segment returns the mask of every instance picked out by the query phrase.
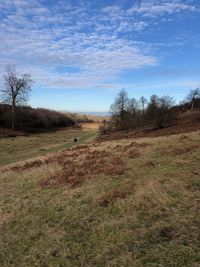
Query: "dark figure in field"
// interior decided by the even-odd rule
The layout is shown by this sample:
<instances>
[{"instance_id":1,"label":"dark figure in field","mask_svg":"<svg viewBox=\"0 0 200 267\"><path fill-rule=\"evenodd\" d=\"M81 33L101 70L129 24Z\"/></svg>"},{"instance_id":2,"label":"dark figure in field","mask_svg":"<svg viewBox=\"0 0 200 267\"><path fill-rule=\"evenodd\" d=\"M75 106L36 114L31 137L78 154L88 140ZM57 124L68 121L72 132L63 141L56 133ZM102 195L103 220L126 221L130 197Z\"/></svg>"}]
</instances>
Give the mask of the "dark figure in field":
<instances>
[{"instance_id":1,"label":"dark figure in field","mask_svg":"<svg viewBox=\"0 0 200 267\"><path fill-rule=\"evenodd\" d=\"M74 142L77 142L78 141L77 138L74 138Z\"/></svg>"}]
</instances>

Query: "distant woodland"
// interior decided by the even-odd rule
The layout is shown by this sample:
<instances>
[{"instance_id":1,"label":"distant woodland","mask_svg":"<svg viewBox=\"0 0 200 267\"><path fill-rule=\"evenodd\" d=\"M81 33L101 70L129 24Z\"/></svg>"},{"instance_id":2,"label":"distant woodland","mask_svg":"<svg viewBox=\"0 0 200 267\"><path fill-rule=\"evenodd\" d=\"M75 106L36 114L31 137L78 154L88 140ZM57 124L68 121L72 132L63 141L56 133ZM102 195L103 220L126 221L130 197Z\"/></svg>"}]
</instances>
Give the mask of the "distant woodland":
<instances>
[{"instance_id":1,"label":"distant woodland","mask_svg":"<svg viewBox=\"0 0 200 267\"><path fill-rule=\"evenodd\" d=\"M125 89L122 89L111 106L110 111L111 115L109 120L105 120L100 128L100 132L102 135L107 133L112 132L127 130L138 128L146 126L155 129L160 129L174 124L177 120L179 114L188 110L192 111L196 109L200 109L200 89L197 88L190 91L185 100L180 103L176 105L173 97L166 95L160 97L156 95L152 95L148 100L143 96L138 100L134 98L129 98L129 97Z\"/></svg>"},{"instance_id":2,"label":"distant woodland","mask_svg":"<svg viewBox=\"0 0 200 267\"><path fill-rule=\"evenodd\" d=\"M40 108L35 109L28 106L27 105L32 88L33 82L29 74L18 74L15 66L8 65L4 77L4 87L0 89L0 127L29 132L45 131L62 127L75 127L80 123L103 122L100 127L100 133L105 134L111 132L132 129L145 126L150 126L155 128L163 128L172 124L176 121L178 113L188 110L200 109L200 89L196 88L190 91L183 102L178 105L176 105L173 97L167 95L163 96L152 95L149 100L143 96L138 100L135 98L130 98L124 88L119 93L111 106L110 111L111 116L109 118L102 118L92 115L81 114L77 113L61 112Z\"/></svg>"}]
</instances>

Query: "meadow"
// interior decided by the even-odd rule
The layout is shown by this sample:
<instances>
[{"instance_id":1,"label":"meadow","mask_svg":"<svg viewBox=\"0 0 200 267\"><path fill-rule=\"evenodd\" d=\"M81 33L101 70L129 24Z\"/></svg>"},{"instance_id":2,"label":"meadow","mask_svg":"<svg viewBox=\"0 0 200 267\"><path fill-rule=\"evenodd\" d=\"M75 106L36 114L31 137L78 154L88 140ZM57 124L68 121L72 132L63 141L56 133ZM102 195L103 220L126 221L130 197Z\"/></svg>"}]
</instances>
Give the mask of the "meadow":
<instances>
[{"instance_id":1,"label":"meadow","mask_svg":"<svg viewBox=\"0 0 200 267\"><path fill-rule=\"evenodd\" d=\"M95 139L97 134L97 130L94 126L93 129L89 129L87 126L83 126L83 128L68 128L61 130L56 131L47 133L42 133L32 134L25 136L19 136L12 138L0 138L0 166L3 165L29 159L31 158L45 155L49 153L54 153L64 149L69 148L75 145L80 144L84 144L90 142ZM74 143L74 138L78 139L78 143Z\"/></svg>"},{"instance_id":2,"label":"meadow","mask_svg":"<svg viewBox=\"0 0 200 267\"><path fill-rule=\"evenodd\" d=\"M95 142L65 149L53 155L14 165L8 168L2 168L0 179L0 267L30 267L34 266L53 267L74 267L78 266L91 267L159 267L195 267L200 266L200 214L199 210L200 192L200 131L196 132L152 138L148 137L136 139L132 138L109 141ZM94 133L86 132L85 141L93 140ZM58 140L64 141L63 134Z\"/></svg>"}]
</instances>

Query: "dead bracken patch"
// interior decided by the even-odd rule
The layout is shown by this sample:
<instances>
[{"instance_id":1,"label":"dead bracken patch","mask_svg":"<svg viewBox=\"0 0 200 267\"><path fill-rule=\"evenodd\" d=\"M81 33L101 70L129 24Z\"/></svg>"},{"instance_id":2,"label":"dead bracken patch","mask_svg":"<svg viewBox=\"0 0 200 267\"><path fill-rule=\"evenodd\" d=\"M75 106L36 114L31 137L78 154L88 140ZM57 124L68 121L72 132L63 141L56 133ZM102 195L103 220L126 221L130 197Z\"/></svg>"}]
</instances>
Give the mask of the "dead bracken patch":
<instances>
[{"instance_id":1,"label":"dead bracken patch","mask_svg":"<svg viewBox=\"0 0 200 267\"><path fill-rule=\"evenodd\" d=\"M147 160L144 165L147 167L151 168L155 168L156 166L156 164L151 160Z\"/></svg>"},{"instance_id":2,"label":"dead bracken patch","mask_svg":"<svg viewBox=\"0 0 200 267\"><path fill-rule=\"evenodd\" d=\"M142 143L137 143L137 147L144 148L149 147L147 146L151 146L151 144L146 142Z\"/></svg>"},{"instance_id":3,"label":"dead bracken patch","mask_svg":"<svg viewBox=\"0 0 200 267\"><path fill-rule=\"evenodd\" d=\"M134 187L134 183L131 181L126 181L125 186L120 190L114 190L107 193L100 197L97 201L98 205L103 207L107 207L109 205L113 203L118 199L121 199L126 198L127 195L133 191Z\"/></svg>"},{"instance_id":4,"label":"dead bracken patch","mask_svg":"<svg viewBox=\"0 0 200 267\"><path fill-rule=\"evenodd\" d=\"M23 164L16 165L12 167L10 167L10 170L16 171L20 171L18 170L22 171L32 168L36 167L40 167L44 162L42 160L38 159L39 160L29 161L28 161Z\"/></svg>"},{"instance_id":5,"label":"dead bracken patch","mask_svg":"<svg viewBox=\"0 0 200 267\"><path fill-rule=\"evenodd\" d=\"M118 157L114 157L112 158L107 162L103 168L103 173L106 175L121 175L125 172L126 168L124 162Z\"/></svg>"},{"instance_id":6,"label":"dead bracken patch","mask_svg":"<svg viewBox=\"0 0 200 267\"><path fill-rule=\"evenodd\" d=\"M107 207L108 205L112 203L117 199L121 199L126 197L127 193L128 192L119 191L115 190L115 191L110 192L104 195L100 198L98 200L98 204L103 207Z\"/></svg>"},{"instance_id":7,"label":"dead bracken patch","mask_svg":"<svg viewBox=\"0 0 200 267\"><path fill-rule=\"evenodd\" d=\"M133 142L127 145L118 145L114 148L118 151L123 155L133 159L141 156L141 154L137 148L137 143L135 142Z\"/></svg>"},{"instance_id":8,"label":"dead bracken patch","mask_svg":"<svg viewBox=\"0 0 200 267\"><path fill-rule=\"evenodd\" d=\"M141 156L141 153L136 149L131 150L127 151L127 156L132 159L133 159L137 158Z\"/></svg>"},{"instance_id":9,"label":"dead bracken patch","mask_svg":"<svg viewBox=\"0 0 200 267\"><path fill-rule=\"evenodd\" d=\"M171 154L174 155L180 155L191 152L191 151L196 150L200 148L200 144L194 144L192 145L183 146L175 147L176 148L172 149Z\"/></svg>"},{"instance_id":10,"label":"dead bracken patch","mask_svg":"<svg viewBox=\"0 0 200 267\"><path fill-rule=\"evenodd\" d=\"M66 150L69 150L74 151L78 150L89 149L89 145L79 145L74 147L73 147L69 149Z\"/></svg>"},{"instance_id":11,"label":"dead bracken patch","mask_svg":"<svg viewBox=\"0 0 200 267\"><path fill-rule=\"evenodd\" d=\"M133 142L129 144L121 147L122 151L125 152L129 151L131 149L136 148L137 143L135 142Z\"/></svg>"},{"instance_id":12,"label":"dead bracken patch","mask_svg":"<svg viewBox=\"0 0 200 267\"><path fill-rule=\"evenodd\" d=\"M43 188L51 188L55 186L55 180L52 178L49 178L45 179L41 179L38 183L38 185L42 187Z\"/></svg>"},{"instance_id":13,"label":"dead bracken patch","mask_svg":"<svg viewBox=\"0 0 200 267\"><path fill-rule=\"evenodd\" d=\"M85 157L80 158L76 159L71 157L68 158L63 155L57 158L57 162L61 167L61 171L57 174L49 179L43 180L38 183L44 188L49 187L56 186L65 184L73 187L77 186L81 184L88 179L91 179L95 175L101 173L105 175L121 175L126 171L126 167L123 161L118 157L114 156L110 153L103 150L102 151L98 150L88 151Z\"/></svg>"}]
</instances>

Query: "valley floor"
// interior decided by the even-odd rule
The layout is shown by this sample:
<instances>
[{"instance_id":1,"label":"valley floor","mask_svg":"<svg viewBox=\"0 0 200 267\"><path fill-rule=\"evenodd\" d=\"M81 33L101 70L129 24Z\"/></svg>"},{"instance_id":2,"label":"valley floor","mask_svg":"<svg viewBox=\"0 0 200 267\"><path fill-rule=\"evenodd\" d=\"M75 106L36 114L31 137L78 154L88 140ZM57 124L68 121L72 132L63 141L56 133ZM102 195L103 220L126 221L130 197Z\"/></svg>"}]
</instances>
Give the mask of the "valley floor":
<instances>
[{"instance_id":1,"label":"valley floor","mask_svg":"<svg viewBox=\"0 0 200 267\"><path fill-rule=\"evenodd\" d=\"M74 267L78 266L91 267L141 267L145 266L166 267L195 267L200 266L200 155L200 131L195 132L152 138L148 137L137 139L132 138L98 143L80 145L72 148L65 148L62 152L2 169L0 177L0 267L30 267L34 266L53 267Z\"/></svg>"},{"instance_id":2,"label":"valley floor","mask_svg":"<svg viewBox=\"0 0 200 267\"><path fill-rule=\"evenodd\" d=\"M32 134L25 136L21 135L12 138L0 138L0 166L29 159L36 157L45 155L51 153L55 153L64 149L72 147L75 145L89 143L95 139L97 134L97 129L92 129L85 126L82 128L68 128L52 132L46 133L42 133ZM74 144L74 138L77 138L78 142Z\"/></svg>"}]
</instances>

